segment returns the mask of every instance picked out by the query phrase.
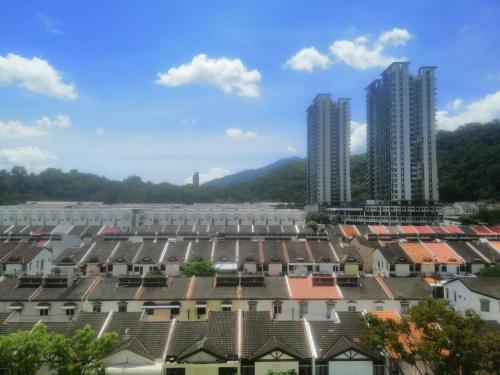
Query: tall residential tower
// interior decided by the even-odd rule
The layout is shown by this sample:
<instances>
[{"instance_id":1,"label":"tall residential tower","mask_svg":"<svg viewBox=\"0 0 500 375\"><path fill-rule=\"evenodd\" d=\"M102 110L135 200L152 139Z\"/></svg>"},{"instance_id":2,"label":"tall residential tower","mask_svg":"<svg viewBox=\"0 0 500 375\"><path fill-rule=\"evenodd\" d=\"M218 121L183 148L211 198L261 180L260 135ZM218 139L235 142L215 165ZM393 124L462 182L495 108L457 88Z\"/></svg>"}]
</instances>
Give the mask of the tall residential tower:
<instances>
[{"instance_id":1,"label":"tall residential tower","mask_svg":"<svg viewBox=\"0 0 500 375\"><path fill-rule=\"evenodd\" d=\"M436 152L436 122L435 118L436 90L435 67L421 67L418 71L418 75L410 75L408 62L394 62L382 73L381 78L372 82L366 89L367 111L367 143L369 186L372 200L399 203L405 202L422 203L438 202L438 182Z\"/></svg>"},{"instance_id":2,"label":"tall residential tower","mask_svg":"<svg viewBox=\"0 0 500 375\"><path fill-rule=\"evenodd\" d=\"M307 110L307 157L307 191L309 203L326 204L337 204L351 201L350 156L350 99L343 98L333 103L330 94L318 94Z\"/></svg>"}]
</instances>

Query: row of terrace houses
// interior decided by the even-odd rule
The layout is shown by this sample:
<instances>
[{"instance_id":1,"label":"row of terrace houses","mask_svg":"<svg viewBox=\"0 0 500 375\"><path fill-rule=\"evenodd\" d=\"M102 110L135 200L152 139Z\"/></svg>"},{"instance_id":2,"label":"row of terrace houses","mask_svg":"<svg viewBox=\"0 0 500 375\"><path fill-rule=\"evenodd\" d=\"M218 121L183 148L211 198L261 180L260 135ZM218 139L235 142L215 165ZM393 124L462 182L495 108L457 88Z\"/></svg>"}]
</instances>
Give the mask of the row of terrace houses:
<instances>
[{"instance_id":1,"label":"row of terrace houses","mask_svg":"<svg viewBox=\"0 0 500 375\"><path fill-rule=\"evenodd\" d=\"M101 335L106 332L117 332L120 342L116 349L101 360L108 374L139 374L194 375L199 374L220 375L264 375L271 371L285 371L294 370L298 375L315 374L319 375L338 374L381 375L385 373L385 359L382 353L366 344L363 339L364 329L361 324L362 314L353 312L339 312L332 321L290 320L276 320L267 312L211 312L205 321L183 321L179 320L161 321L144 320L140 313L127 312L91 313L80 312L70 323L45 322L49 331L70 335L85 325L89 325ZM31 330L36 322L12 322L0 314L0 336L19 330Z\"/></svg>"},{"instance_id":2,"label":"row of terrace houses","mask_svg":"<svg viewBox=\"0 0 500 375\"><path fill-rule=\"evenodd\" d=\"M206 320L210 312L233 311L266 312L278 320L297 320L305 318L313 320L334 320L336 312L349 312L398 310L403 315L417 302L432 295L434 289L422 278L393 278L342 276L323 274L313 274L306 276L267 277L255 275L228 275L224 274L211 277L168 277L160 276L104 277L100 276L82 277L59 275L8 277L0 277L0 313L9 313L9 321L70 321L81 312L107 313L111 311L141 313L144 320L164 321L175 318L183 321Z\"/></svg>"}]
</instances>

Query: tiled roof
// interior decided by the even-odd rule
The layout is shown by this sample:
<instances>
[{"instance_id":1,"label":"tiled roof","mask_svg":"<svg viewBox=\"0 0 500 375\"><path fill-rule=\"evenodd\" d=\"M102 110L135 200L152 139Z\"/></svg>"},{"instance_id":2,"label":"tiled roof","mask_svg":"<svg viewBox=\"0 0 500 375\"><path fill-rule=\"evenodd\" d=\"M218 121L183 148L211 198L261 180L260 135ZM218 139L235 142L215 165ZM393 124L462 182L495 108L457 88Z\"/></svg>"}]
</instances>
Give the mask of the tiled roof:
<instances>
[{"instance_id":1,"label":"tiled roof","mask_svg":"<svg viewBox=\"0 0 500 375\"><path fill-rule=\"evenodd\" d=\"M97 283L88 296L88 300L93 301L101 301L110 300L110 301L117 300L115 301L124 300L133 300L137 292L138 287L132 287L118 286L118 278L109 277L105 277L99 279Z\"/></svg>"},{"instance_id":2,"label":"tiled roof","mask_svg":"<svg viewBox=\"0 0 500 375\"><path fill-rule=\"evenodd\" d=\"M400 244L396 242L392 242L390 243L386 243L386 246L380 248L379 250L387 261L391 264L405 263L407 264L412 263L412 261L406 252L402 249Z\"/></svg>"},{"instance_id":3,"label":"tiled roof","mask_svg":"<svg viewBox=\"0 0 500 375\"><path fill-rule=\"evenodd\" d=\"M31 262L43 249L43 247L38 247L31 243L21 243L7 256L3 259L2 263L11 264L25 264Z\"/></svg>"},{"instance_id":4,"label":"tiled roof","mask_svg":"<svg viewBox=\"0 0 500 375\"><path fill-rule=\"evenodd\" d=\"M176 242L172 242L168 243L166 254L163 260L163 263L184 263L186 256L188 247L190 242L188 241L178 241Z\"/></svg>"},{"instance_id":5,"label":"tiled roof","mask_svg":"<svg viewBox=\"0 0 500 375\"><path fill-rule=\"evenodd\" d=\"M249 359L267 343L271 340L275 339L286 344L289 349L295 352L303 358L312 358L305 331L304 323L301 321L287 321L273 320L269 319L269 314L266 320L266 314L259 313L245 312L243 320L243 333L244 341L242 345L242 359Z\"/></svg>"},{"instance_id":6,"label":"tiled roof","mask_svg":"<svg viewBox=\"0 0 500 375\"><path fill-rule=\"evenodd\" d=\"M108 259L117 245L117 242L113 241L98 241L93 247L90 251L88 255L84 260L85 263L90 263L105 264Z\"/></svg>"},{"instance_id":7,"label":"tiled roof","mask_svg":"<svg viewBox=\"0 0 500 375\"><path fill-rule=\"evenodd\" d=\"M359 252L355 247L349 246L341 246L338 244L334 244L334 250L339 259L339 260L341 264L350 263L357 263L362 264L363 262L363 258Z\"/></svg>"},{"instance_id":8,"label":"tiled roof","mask_svg":"<svg viewBox=\"0 0 500 375\"><path fill-rule=\"evenodd\" d=\"M457 279L469 289L474 292L500 300L500 277L489 277L485 278L479 277L472 277L468 278Z\"/></svg>"},{"instance_id":9,"label":"tiled roof","mask_svg":"<svg viewBox=\"0 0 500 375\"><path fill-rule=\"evenodd\" d=\"M318 241L313 240L307 242L307 246L308 246L310 250L314 260L317 263L323 263L338 262L339 260L334 252L333 252L329 241Z\"/></svg>"},{"instance_id":10,"label":"tiled roof","mask_svg":"<svg viewBox=\"0 0 500 375\"><path fill-rule=\"evenodd\" d=\"M389 297L375 277L361 277L360 280L359 286L341 286L340 288L341 292L345 299L352 300L385 300L389 299Z\"/></svg>"},{"instance_id":11,"label":"tiled roof","mask_svg":"<svg viewBox=\"0 0 500 375\"><path fill-rule=\"evenodd\" d=\"M238 260L238 264L240 268L246 263L260 263L264 259L260 260L259 242L253 241L244 241L242 240L238 242L239 249Z\"/></svg>"},{"instance_id":12,"label":"tiled roof","mask_svg":"<svg viewBox=\"0 0 500 375\"><path fill-rule=\"evenodd\" d=\"M463 264L464 262L456 252L449 246L445 243L441 242L427 242L423 244L429 250L430 250L433 255L439 263L454 264Z\"/></svg>"},{"instance_id":13,"label":"tiled roof","mask_svg":"<svg viewBox=\"0 0 500 375\"><path fill-rule=\"evenodd\" d=\"M172 340L169 346L168 357L177 357L197 343L199 344L200 340L207 339L211 345L215 346L231 358L237 358L237 312L211 312L208 321L176 321Z\"/></svg>"},{"instance_id":14,"label":"tiled roof","mask_svg":"<svg viewBox=\"0 0 500 375\"><path fill-rule=\"evenodd\" d=\"M369 225L369 228L373 233L381 235L386 234L390 234L389 230L385 226L381 225Z\"/></svg>"},{"instance_id":15,"label":"tiled roof","mask_svg":"<svg viewBox=\"0 0 500 375\"><path fill-rule=\"evenodd\" d=\"M303 359L300 353L299 353L292 347L277 337L276 336L272 336L259 348L255 351L249 359L252 360L258 359L276 350L278 350L291 356L298 359Z\"/></svg>"},{"instance_id":16,"label":"tiled roof","mask_svg":"<svg viewBox=\"0 0 500 375\"><path fill-rule=\"evenodd\" d=\"M92 244L84 244L83 246L76 248L66 248L57 259L54 263L58 266L69 266L73 265L73 266L77 265L89 249Z\"/></svg>"},{"instance_id":17,"label":"tiled roof","mask_svg":"<svg viewBox=\"0 0 500 375\"><path fill-rule=\"evenodd\" d=\"M420 278L415 277L403 278L390 277L380 278L383 282L389 289L392 293L395 299L400 300L417 300L424 299L432 295L433 289L426 281Z\"/></svg>"},{"instance_id":18,"label":"tiled roof","mask_svg":"<svg viewBox=\"0 0 500 375\"><path fill-rule=\"evenodd\" d=\"M452 247L455 252L467 263L483 263L481 264L489 263L480 254L480 252L476 252L471 246L469 246L467 242L461 241L448 241L447 244Z\"/></svg>"},{"instance_id":19,"label":"tiled roof","mask_svg":"<svg viewBox=\"0 0 500 375\"><path fill-rule=\"evenodd\" d=\"M236 245L237 241L233 240L219 240L215 243L214 258L214 262L236 262Z\"/></svg>"},{"instance_id":20,"label":"tiled roof","mask_svg":"<svg viewBox=\"0 0 500 375\"><path fill-rule=\"evenodd\" d=\"M18 246L21 245L17 242L9 242L5 243L0 243L0 263L3 259L8 258L9 254Z\"/></svg>"},{"instance_id":21,"label":"tiled roof","mask_svg":"<svg viewBox=\"0 0 500 375\"><path fill-rule=\"evenodd\" d=\"M125 241L120 241L117 249L110 258L109 263L132 264L134 259L138 252L142 244L143 243L136 243Z\"/></svg>"},{"instance_id":22,"label":"tiled roof","mask_svg":"<svg viewBox=\"0 0 500 375\"><path fill-rule=\"evenodd\" d=\"M284 241L285 248L285 252L286 251L289 262L310 262L314 262L314 261L308 252L306 247L306 243L303 241Z\"/></svg>"},{"instance_id":23,"label":"tiled roof","mask_svg":"<svg viewBox=\"0 0 500 375\"><path fill-rule=\"evenodd\" d=\"M78 278L68 287L59 288L49 287L42 287L39 293L37 293L33 299L33 301L75 301L82 300L88 290L96 278L94 277L84 277L82 278Z\"/></svg>"},{"instance_id":24,"label":"tiled roof","mask_svg":"<svg viewBox=\"0 0 500 375\"><path fill-rule=\"evenodd\" d=\"M148 241L144 241L135 259L135 264L147 264L151 263L158 264L160 263L160 258L163 252L164 248L166 244L166 241L159 241L155 243Z\"/></svg>"},{"instance_id":25,"label":"tiled roof","mask_svg":"<svg viewBox=\"0 0 500 375\"><path fill-rule=\"evenodd\" d=\"M421 244L417 242L408 242L401 244L406 253L409 255L413 262L418 263L436 263L436 260L431 252L426 247Z\"/></svg>"},{"instance_id":26,"label":"tiled roof","mask_svg":"<svg viewBox=\"0 0 500 375\"><path fill-rule=\"evenodd\" d=\"M125 313L115 312L111 321L105 332L116 332L119 337L119 341L121 345L128 343L131 339L136 338L144 345L146 351L150 354L152 358L162 358L165 347L171 322L169 321L141 321L140 319L141 313Z\"/></svg>"},{"instance_id":27,"label":"tiled roof","mask_svg":"<svg viewBox=\"0 0 500 375\"><path fill-rule=\"evenodd\" d=\"M342 234L345 236L350 237L356 236L360 234L355 225L350 225L340 224L339 226Z\"/></svg>"},{"instance_id":28,"label":"tiled roof","mask_svg":"<svg viewBox=\"0 0 500 375\"><path fill-rule=\"evenodd\" d=\"M277 300L288 299L289 297L284 277L266 277L265 279L266 287L251 286L253 287L241 287L241 298L246 300L263 299L275 299Z\"/></svg>"},{"instance_id":29,"label":"tiled roof","mask_svg":"<svg viewBox=\"0 0 500 375\"><path fill-rule=\"evenodd\" d=\"M482 254L492 263L500 263L500 251L495 249L490 243L472 242L472 246L476 249Z\"/></svg>"},{"instance_id":30,"label":"tiled roof","mask_svg":"<svg viewBox=\"0 0 500 375\"><path fill-rule=\"evenodd\" d=\"M290 276L292 277L287 277L292 299L296 299L300 300L304 299L308 300L313 299L329 300L334 299L340 299L341 295L337 286L333 285L313 285L312 280L312 276L303 277L301 276Z\"/></svg>"},{"instance_id":31,"label":"tiled roof","mask_svg":"<svg viewBox=\"0 0 500 375\"><path fill-rule=\"evenodd\" d=\"M32 287L27 288L25 287L16 287L18 282L16 278L8 277L0 278L0 301L24 301L28 300L31 295L39 288L36 287L32 288Z\"/></svg>"},{"instance_id":32,"label":"tiled roof","mask_svg":"<svg viewBox=\"0 0 500 375\"><path fill-rule=\"evenodd\" d=\"M285 255L283 251L283 245L281 241L264 241L262 242L264 261L266 263L285 263Z\"/></svg>"},{"instance_id":33,"label":"tiled roof","mask_svg":"<svg viewBox=\"0 0 500 375\"><path fill-rule=\"evenodd\" d=\"M196 277L193 288L191 298L194 299L210 300L211 299L228 299L230 300L238 298L237 287L225 286L215 286L215 277Z\"/></svg>"}]
</instances>

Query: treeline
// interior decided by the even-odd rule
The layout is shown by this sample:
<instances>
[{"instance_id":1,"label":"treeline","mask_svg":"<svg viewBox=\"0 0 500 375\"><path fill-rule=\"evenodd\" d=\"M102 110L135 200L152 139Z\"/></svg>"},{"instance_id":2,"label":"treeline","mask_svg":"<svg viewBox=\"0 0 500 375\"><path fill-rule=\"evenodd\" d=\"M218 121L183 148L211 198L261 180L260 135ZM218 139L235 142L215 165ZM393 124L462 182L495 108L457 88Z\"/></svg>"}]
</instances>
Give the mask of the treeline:
<instances>
[{"instance_id":1,"label":"treeline","mask_svg":"<svg viewBox=\"0 0 500 375\"><path fill-rule=\"evenodd\" d=\"M179 186L167 183L159 183L143 182L138 176L131 176L122 181L116 181L95 175L76 171L64 172L52 168L38 174L29 174L23 167L15 167L10 171L0 171L0 204L13 204L33 200L102 201L108 203L160 203L175 202L179 203L210 202L228 203L265 201L290 202L300 207L304 205L306 200L306 164L304 159L296 159L274 169L269 173L249 181L222 187L216 187L204 185L196 188L190 185ZM500 121L495 121L487 124L472 124L466 125L452 132L440 131L437 135L437 151L440 185L440 198L443 202L489 200L500 201ZM368 198L367 169L367 159L366 154L351 156L352 197L354 202L361 202Z\"/></svg>"}]
</instances>

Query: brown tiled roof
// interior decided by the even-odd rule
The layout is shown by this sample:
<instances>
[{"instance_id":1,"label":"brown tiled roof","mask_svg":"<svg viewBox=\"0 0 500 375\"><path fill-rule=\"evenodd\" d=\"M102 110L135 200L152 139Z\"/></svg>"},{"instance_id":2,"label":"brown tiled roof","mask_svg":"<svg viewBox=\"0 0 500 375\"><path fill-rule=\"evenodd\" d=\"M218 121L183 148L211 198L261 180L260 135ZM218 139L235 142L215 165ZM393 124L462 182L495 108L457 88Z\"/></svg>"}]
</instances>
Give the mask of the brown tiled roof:
<instances>
[{"instance_id":1,"label":"brown tiled roof","mask_svg":"<svg viewBox=\"0 0 500 375\"><path fill-rule=\"evenodd\" d=\"M237 287L227 286L215 286L215 277L196 277L193 288L191 298L194 299L210 300L211 299L237 299L238 297Z\"/></svg>"},{"instance_id":2,"label":"brown tiled roof","mask_svg":"<svg viewBox=\"0 0 500 375\"><path fill-rule=\"evenodd\" d=\"M42 287L39 293L37 293L33 299L33 301L77 301L82 300L86 293L89 289L93 282L95 281L96 277L84 277L82 278L78 278L68 287L57 288L52 287L48 288L46 287Z\"/></svg>"},{"instance_id":3,"label":"brown tiled roof","mask_svg":"<svg viewBox=\"0 0 500 375\"><path fill-rule=\"evenodd\" d=\"M263 287L256 286L248 287L241 287L242 294L241 295L241 299L247 300L262 299L280 300L285 299L289 299L289 297L284 277L265 277L265 286Z\"/></svg>"},{"instance_id":4,"label":"brown tiled roof","mask_svg":"<svg viewBox=\"0 0 500 375\"><path fill-rule=\"evenodd\" d=\"M384 277L386 278L381 278L382 282L387 286L397 300L417 300L424 299L428 297L432 296L433 289L426 281L421 278L417 277L399 277L401 278L393 277Z\"/></svg>"}]
</instances>

